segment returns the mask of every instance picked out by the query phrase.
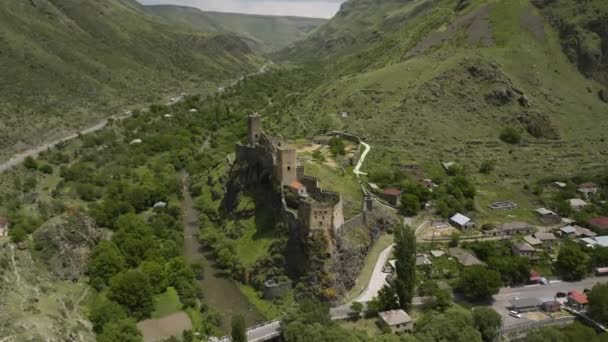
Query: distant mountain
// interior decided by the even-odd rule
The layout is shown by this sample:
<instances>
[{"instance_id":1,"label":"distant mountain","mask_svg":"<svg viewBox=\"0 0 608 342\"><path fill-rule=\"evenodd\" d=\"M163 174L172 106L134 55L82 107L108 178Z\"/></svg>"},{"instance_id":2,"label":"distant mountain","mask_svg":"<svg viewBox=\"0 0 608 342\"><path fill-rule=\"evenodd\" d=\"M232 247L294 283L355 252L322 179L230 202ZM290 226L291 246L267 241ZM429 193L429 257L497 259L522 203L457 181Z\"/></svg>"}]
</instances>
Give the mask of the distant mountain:
<instances>
[{"instance_id":1,"label":"distant mountain","mask_svg":"<svg viewBox=\"0 0 608 342\"><path fill-rule=\"evenodd\" d=\"M608 7L605 0L570 1L538 0L349 0L343 4L337 15L306 38L277 53L274 57L279 60L315 63L326 80L315 89L307 92L292 111L293 118L282 118L288 125L284 130L306 132L311 130L342 129L365 135L376 145L398 152L400 160L414 160L436 166L439 160L458 160L475 170L483 160L494 159L510 173L527 175L545 173L584 172L602 168L608 160L606 132L608 128L608 67ZM515 149L498 141L499 133L508 126L523 133L524 147ZM342 111L349 113L347 118L341 116Z\"/></svg>"},{"instance_id":2,"label":"distant mountain","mask_svg":"<svg viewBox=\"0 0 608 342\"><path fill-rule=\"evenodd\" d=\"M218 84L259 68L264 62L239 36L228 33L205 33L188 31L174 27L148 12L134 0L5 0L0 2L0 71L3 81L0 85L0 155L61 134L66 130L84 126L99 118L124 111L127 106L160 100L161 96L192 90L198 92L215 88Z\"/></svg>"},{"instance_id":3,"label":"distant mountain","mask_svg":"<svg viewBox=\"0 0 608 342\"><path fill-rule=\"evenodd\" d=\"M324 19L277 16L270 16L212 12L205 12L196 8L170 5L145 6L148 11L164 19L174 25L191 31L200 32L233 33L251 39L255 47L265 52L272 52L283 48L304 37L327 21Z\"/></svg>"}]
</instances>

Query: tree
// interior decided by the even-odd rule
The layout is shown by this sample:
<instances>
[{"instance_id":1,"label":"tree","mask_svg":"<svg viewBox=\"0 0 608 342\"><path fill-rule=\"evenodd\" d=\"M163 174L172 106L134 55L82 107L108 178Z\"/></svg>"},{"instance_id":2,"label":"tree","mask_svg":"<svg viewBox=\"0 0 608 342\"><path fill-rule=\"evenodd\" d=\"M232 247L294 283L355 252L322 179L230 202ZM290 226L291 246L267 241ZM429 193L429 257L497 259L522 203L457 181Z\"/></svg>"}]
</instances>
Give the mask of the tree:
<instances>
[{"instance_id":1,"label":"tree","mask_svg":"<svg viewBox=\"0 0 608 342\"><path fill-rule=\"evenodd\" d=\"M246 327L244 318L240 315L235 315L237 316L233 316L231 324L231 333L232 341L235 342L247 342L246 331Z\"/></svg>"},{"instance_id":2,"label":"tree","mask_svg":"<svg viewBox=\"0 0 608 342\"><path fill-rule=\"evenodd\" d=\"M32 170L36 170L38 169L38 165L36 161L33 157L29 156L24 160L23 164L27 169Z\"/></svg>"},{"instance_id":3,"label":"tree","mask_svg":"<svg viewBox=\"0 0 608 342\"><path fill-rule=\"evenodd\" d=\"M330 139L329 144L330 149L331 153L335 156L341 155L345 155L345 145L343 140L339 137L334 137Z\"/></svg>"},{"instance_id":4,"label":"tree","mask_svg":"<svg viewBox=\"0 0 608 342\"><path fill-rule=\"evenodd\" d=\"M520 143L522 138L521 135L518 130L512 127L508 127L504 129L503 130L500 135L500 140L501 140L506 143L515 145Z\"/></svg>"},{"instance_id":5,"label":"tree","mask_svg":"<svg viewBox=\"0 0 608 342\"><path fill-rule=\"evenodd\" d=\"M356 301L352 303L350 307L351 311L351 317L353 320L357 320L362 317L361 316L363 312L364 307L362 303Z\"/></svg>"},{"instance_id":6,"label":"tree","mask_svg":"<svg viewBox=\"0 0 608 342\"><path fill-rule=\"evenodd\" d=\"M90 321L93 323L93 329L96 333L100 333L103 329L106 324L117 321L121 320L127 317L126 313L122 307L117 303L108 299L102 295L98 295L95 299L91 307L91 310L89 316Z\"/></svg>"},{"instance_id":7,"label":"tree","mask_svg":"<svg viewBox=\"0 0 608 342\"><path fill-rule=\"evenodd\" d=\"M416 195L408 193L402 195L401 200L401 206L400 208L403 215L411 217L417 215L422 208L420 200Z\"/></svg>"},{"instance_id":8,"label":"tree","mask_svg":"<svg viewBox=\"0 0 608 342\"><path fill-rule=\"evenodd\" d=\"M555 268L564 280L573 281L582 279L590 270L591 263L591 259L589 255L583 251L580 245L571 241L565 241L560 250L555 264Z\"/></svg>"},{"instance_id":9,"label":"tree","mask_svg":"<svg viewBox=\"0 0 608 342\"><path fill-rule=\"evenodd\" d=\"M168 261L165 266L168 286L174 287L179 294L181 302L187 307L195 305L196 296L195 283L194 285L195 276L194 272L185 260L181 257L177 257Z\"/></svg>"},{"instance_id":10,"label":"tree","mask_svg":"<svg viewBox=\"0 0 608 342\"><path fill-rule=\"evenodd\" d=\"M462 342L482 342L481 335L475 328L473 319L470 312L461 308L453 307L438 315L431 313L425 315L416 322L416 336L420 342L434 342L439 341Z\"/></svg>"},{"instance_id":11,"label":"tree","mask_svg":"<svg viewBox=\"0 0 608 342\"><path fill-rule=\"evenodd\" d=\"M410 309L414 293L416 278L416 240L414 232L409 226L401 226L395 230L395 245L396 267L395 291L399 299L399 303L401 308L407 311Z\"/></svg>"},{"instance_id":12,"label":"tree","mask_svg":"<svg viewBox=\"0 0 608 342\"><path fill-rule=\"evenodd\" d=\"M477 330L481 333L483 341L488 342L496 341L499 336L499 331L502 321L501 316L493 309L489 307L478 307L473 310L473 316L474 324Z\"/></svg>"},{"instance_id":13,"label":"tree","mask_svg":"<svg viewBox=\"0 0 608 342\"><path fill-rule=\"evenodd\" d=\"M108 298L115 301L123 306L129 315L139 320L149 317L154 308L154 303L153 296L154 292L149 280L143 272L136 270L130 270L120 273L111 279L111 285L109 289Z\"/></svg>"},{"instance_id":14,"label":"tree","mask_svg":"<svg viewBox=\"0 0 608 342\"><path fill-rule=\"evenodd\" d=\"M140 267L143 273L145 273L149 280L153 288L155 294L159 294L164 292L167 288L167 279L165 270L162 265L154 261L145 261Z\"/></svg>"},{"instance_id":15,"label":"tree","mask_svg":"<svg viewBox=\"0 0 608 342\"><path fill-rule=\"evenodd\" d=\"M608 284L597 284L591 290L588 295L589 304L588 311L591 316L596 320L604 323L608 322Z\"/></svg>"},{"instance_id":16,"label":"tree","mask_svg":"<svg viewBox=\"0 0 608 342\"><path fill-rule=\"evenodd\" d=\"M138 329L134 321L129 319L123 319L115 322L111 322L104 327L102 333L97 336L97 342L114 342L118 341L123 342L139 342L143 341L143 337L141 333Z\"/></svg>"},{"instance_id":17,"label":"tree","mask_svg":"<svg viewBox=\"0 0 608 342\"><path fill-rule=\"evenodd\" d=\"M490 299L492 295L497 294L502 285L501 276L497 271L491 270L484 266L480 265L476 265L465 268L461 275L456 288L468 298L472 300L485 300Z\"/></svg>"},{"instance_id":18,"label":"tree","mask_svg":"<svg viewBox=\"0 0 608 342\"><path fill-rule=\"evenodd\" d=\"M107 241L101 241L95 248L89 260L88 270L89 282L95 289L100 290L108 285L111 278L122 271L126 268L126 262L124 257L118 248L113 242Z\"/></svg>"}]
</instances>

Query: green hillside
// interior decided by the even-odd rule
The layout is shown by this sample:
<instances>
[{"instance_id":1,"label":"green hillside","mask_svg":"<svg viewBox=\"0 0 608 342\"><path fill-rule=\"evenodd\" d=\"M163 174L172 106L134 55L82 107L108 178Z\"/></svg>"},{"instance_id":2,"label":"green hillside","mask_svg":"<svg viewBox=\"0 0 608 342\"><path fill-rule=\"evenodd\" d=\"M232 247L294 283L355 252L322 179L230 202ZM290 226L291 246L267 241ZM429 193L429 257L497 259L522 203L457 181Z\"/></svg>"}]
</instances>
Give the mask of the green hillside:
<instances>
[{"instance_id":1,"label":"green hillside","mask_svg":"<svg viewBox=\"0 0 608 342\"><path fill-rule=\"evenodd\" d=\"M0 71L3 81L0 87L0 151L6 155L11 152L92 123L110 114L121 113L128 107L186 91L203 91L215 88L220 83L257 69L263 62L238 36L227 34L206 34L187 32L172 27L144 11L142 6L131 0L37 0L33 1L7 0L0 3Z\"/></svg>"},{"instance_id":2,"label":"green hillside","mask_svg":"<svg viewBox=\"0 0 608 342\"><path fill-rule=\"evenodd\" d=\"M416 162L426 165L428 170L438 169L440 161L458 161L474 172L484 160L496 160L500 179L570 173L593 172L604 167L608 158L606 137L608 105L598 97L605 75L605 61L596 63L592 73L582 74L574 56L563 51L569 44L556 28L555 18L576 7L580 17L563 17L576 23L578 29L598 26L597 33L605 27L608 9L601 1L587 1L585 5L556 5L540 10L527 0L410 0L351 0L343 5L337 16L306 39L279 53L278 57L288 61L299 60L306 63L319 61L326 79L300 97L288 114L279 113L286 132L308 135L332 129L343 129L366 136L377 152L370 155L376 166ZM513 127L523 134L523 143L515 146L500 142L499 135L506 127ZM598 43L595 35L586 31L580 35L591 37L589 45L605 48L606 42ZM340 117L342 112L348 112L348 118ZM583 42L579 39L574 46L579 47Z\"/></svg>"},{"instance_id":3,"label":"green hillside","mask_svg":"<svg viewBox=\"0 0 608 342\"><path fill-rule=\"evenodd\" d=\"M254 47L264 52L272 52L283 48L304 37L326 21L325 19L271 16L210 12L204 12L196 8L166 5L157 5L155 6L146 6L147 10L175 25L191 31L200 32L234 33L250 39Z\"/></svg>"}]
</instances>

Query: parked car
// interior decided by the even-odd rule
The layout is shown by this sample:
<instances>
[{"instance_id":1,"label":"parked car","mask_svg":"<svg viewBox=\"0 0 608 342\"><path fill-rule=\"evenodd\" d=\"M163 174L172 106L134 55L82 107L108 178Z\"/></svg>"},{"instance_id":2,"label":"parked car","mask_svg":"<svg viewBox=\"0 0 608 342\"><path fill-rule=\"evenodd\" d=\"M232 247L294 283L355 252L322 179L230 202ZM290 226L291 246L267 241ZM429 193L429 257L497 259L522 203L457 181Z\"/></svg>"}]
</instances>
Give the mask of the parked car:
<instances>
[{"instance_id":1,"label":"parked car","mask_svg":"<svg viewBox=\"0 0 608 342\"><path fill-rule=\"evenodd\" d=\"M514 311L510 311L509 314L510 316L520 319L522 317L521 314L517 313L519 312Z\"/></svg>"}]
</instances>

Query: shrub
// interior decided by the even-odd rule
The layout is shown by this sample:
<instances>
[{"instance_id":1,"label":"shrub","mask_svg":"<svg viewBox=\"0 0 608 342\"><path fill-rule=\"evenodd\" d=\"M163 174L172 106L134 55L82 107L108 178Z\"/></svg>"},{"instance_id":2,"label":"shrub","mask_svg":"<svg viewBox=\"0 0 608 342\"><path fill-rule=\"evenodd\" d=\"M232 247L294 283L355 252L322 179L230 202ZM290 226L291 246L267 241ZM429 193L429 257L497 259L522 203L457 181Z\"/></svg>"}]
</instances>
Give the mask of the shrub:
<instances>
[{"instance_id":1,"label":"shrub","mask_svg":"<svg viewBox=\"0 0 608 342\"><path fill-rule=\"evenodd\" d=\"M521 135L515 128L511 127L504 128L500 135L500 140L501 140L506 143L515 145L520 143L522 138Z\"/></svg>"}]
</instances>

